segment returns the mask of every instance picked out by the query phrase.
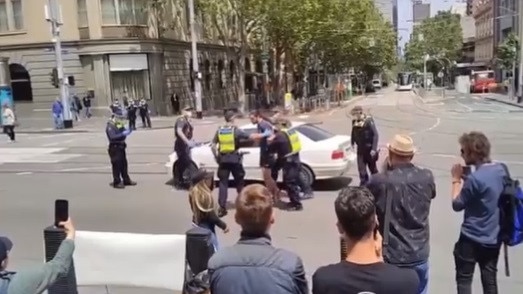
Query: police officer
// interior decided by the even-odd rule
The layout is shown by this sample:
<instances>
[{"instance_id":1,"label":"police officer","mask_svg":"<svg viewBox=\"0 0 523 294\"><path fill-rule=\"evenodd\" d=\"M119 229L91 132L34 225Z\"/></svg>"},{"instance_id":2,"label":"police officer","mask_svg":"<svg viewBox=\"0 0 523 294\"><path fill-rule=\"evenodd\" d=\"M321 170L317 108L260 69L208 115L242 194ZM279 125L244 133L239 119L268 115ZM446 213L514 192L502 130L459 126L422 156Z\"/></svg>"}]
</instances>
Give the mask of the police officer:
<instances>
[{"instance_id":1,"label":"police officer","mask_svg":"<svg viewBox=\"0 0 523 294\"><path fill-rule=\"evenodd\" d=\"M111 162L113 177L112 187L119 189L125 188L125 186L133 186L137 184L130 179L128 172L128 164L126 156L126 146L125 139L133 131L125 128L124 123L120 120L122 116L112 115L111 119L108 122L106 128L106 134L109 141L108 152Z\"/></svg>"},{"instance_id":2,"label":"police officer","mask_svg":"<svg viewBox=\"0 0 523 294\"><path fill-rule=\"evenodd\" d=\"M301 150L301 144L298 133L294 130L290 129L290 130L283 127L284 122L277 120L275 126L278 131L268 139L269 143L269 151L277 154L277 161L281 163L283 174L283 182L290 201L287 205L286 209L292 211L298 211L303 209L299 195L300 189L299 184L299 180L301 165L299 153Z\"/></svg>"},{"instance_id":3,"label":"police officer","mask_svg":"<svg viewBox=\"0 0 523 294\"><path fill-rule=\"evenodd\" d=\"M127 108L127 116L129 123L129 129L132 130L136 130L136 125L137 111L138 101L136 100L131 100Z\"/></svg>"},{"instance_id":4,"label":"police officer","mask_svg":"<svg viewBox=\"0 0 523 294\"><path fill-rule=\"evenodd\" d=\"M141 99L139 105L139 114L141 118L142 122L142 127L145 128L151 128L151 122L148 105L147 101L145 99Z\"/></svg>"},{"instance_id":5,"label":"police officer","mask_svg":"<svg viewBox=\"0 0 523 294\"><path fill-rule=\"evenodd\" d=\"M236 184L236 189L238 194L240 193L244 186L245 171L242 164L242 156L238 151L242 143L249 139L249 135L235 126L235 113L231 111L227 111L224 116L226 122L224 126L219 127L213 139L211 148L218 163L218 169L217 173L219 180L219 196L218 200L219 208L218 214L221 218L227 214L226 206L228 195L228 185L230 173L231 173Z\"/></svg>"},{"instance_id":6,"label":"police officer","mask_svg":"<svg viewBox=\"0 0 523 294\"><path fill-rule=\"evenodd\" d=\"M298 184L302 194L301 199L303 200L310 199L314 198L314 193L311 186L307 185L304 181L302 177L299 177L299 179ZM283 162L277 161L276 162L272 167L271 170L271 176L275 182L276 181L277 181L279 175L279 171L281 170L283 166ZM275 120L280 120L281 124L281 126L285 129L289 129L291 126L291 122L282 118L278 116L278 117L273 116L272 119Z\"/></svg>"},{"instance_id":7,"label":"police officer","mask_svg":"<svg viewBox=\"0 0 523 294\"><path fill-rule=\"evenodd\" d=\"M373 118L363 113L363 110L361 106L355 106L352 110L351 114L353 115L352 125L351 140L352 146L357 145L357 162L360 179L360 185L364 185L368 182L369 178L367 171L367 166L371 173L375 175L378 171L376 164L378 157L378 151L377 147L379 136Z\"/></svg>"},{"instance_id":8,"label":"police officer","mask_svg":"<svg viewBox=\"0 0 523 294\"><path fill-rule=\"evenodd\" d=\"M189 185L190 178L185 179L184 176L185 171L192 163L190 152L190 149L195 146L192 140L193 134L193 127L191 124L190 119L192 116L193 107L185 107L182 111L182 115L176 120L174 128L175 130L175 140L174 149L177 155L177 159L174 177L174 185L178 188L187 188Z\"/></svg>"}]
</instances>

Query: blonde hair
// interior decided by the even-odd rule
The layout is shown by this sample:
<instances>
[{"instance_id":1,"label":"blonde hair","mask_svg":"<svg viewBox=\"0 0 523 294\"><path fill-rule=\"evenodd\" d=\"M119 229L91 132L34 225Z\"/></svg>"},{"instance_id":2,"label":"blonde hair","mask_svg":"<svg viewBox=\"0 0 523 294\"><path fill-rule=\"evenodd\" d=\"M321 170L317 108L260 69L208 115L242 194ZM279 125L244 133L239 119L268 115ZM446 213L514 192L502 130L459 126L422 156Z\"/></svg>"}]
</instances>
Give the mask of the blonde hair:
<instances>
[{"instance_id":1,"label":"blonde hair","mask_svg":"<svg viewBox=\"0 0 523 294\"><path fill-rule=\"evenodd\" d=\"M191 206L193 213L193 217L195 222L199 222L205 214L215 210L215 204L214 199L212 195L212 192L209 187L205 180L202 180L192 187L190 188L189 193L189 198Z\"/></svg>"}]
</instances>

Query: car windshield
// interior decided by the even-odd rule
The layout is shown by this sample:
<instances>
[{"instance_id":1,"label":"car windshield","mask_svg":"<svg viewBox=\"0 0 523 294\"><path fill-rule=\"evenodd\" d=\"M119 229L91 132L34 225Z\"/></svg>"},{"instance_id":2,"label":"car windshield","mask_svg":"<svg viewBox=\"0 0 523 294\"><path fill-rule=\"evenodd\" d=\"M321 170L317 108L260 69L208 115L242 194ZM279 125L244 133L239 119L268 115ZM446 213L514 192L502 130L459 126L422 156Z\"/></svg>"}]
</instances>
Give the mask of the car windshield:
<instances>
[{"instance_id":1,"label":"car windshield","mask_svg":"<svg viewBox=\"0 0 523 294\"><path fill-rule=\"evenodd\" d=\"M329 139L335 136L335 134L331 133L328 131L311 124L304 124L298 126L294 128L296 130L313 141L316 142Z\"/></svg>"}]
</instances>

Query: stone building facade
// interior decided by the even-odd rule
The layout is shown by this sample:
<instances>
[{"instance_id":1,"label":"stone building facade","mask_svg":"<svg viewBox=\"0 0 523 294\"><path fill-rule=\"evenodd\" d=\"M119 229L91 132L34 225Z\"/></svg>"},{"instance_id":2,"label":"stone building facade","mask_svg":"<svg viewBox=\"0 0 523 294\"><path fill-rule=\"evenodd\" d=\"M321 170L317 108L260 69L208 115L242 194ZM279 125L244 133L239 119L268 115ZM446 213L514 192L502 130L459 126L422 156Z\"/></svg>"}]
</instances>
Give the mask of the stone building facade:
<instances>
[{"instance_id":1,"label":"stone building facade","mask_svg":"<svg viewBox=\"0 0 523 294\"><path fill-rule=\"evenodd\" d=\"M107 107L113 100L125 97L139 99L144 98L149 99L153 111L160 114L172 113L170 97L177 93L182 105L192 103L191 55L186 10L175 6L175 0L166 9L166 15L173 15L176 29L167 31L159 38L159 22L151 18L149 12L143 12L144 0L125 0L133 5L122 13L122 0L58 0L62 7L63 25L61 30L64 65L64 75L74 77L74 85L70 85L70 92L82 95L90 90L95 92L94 106ZM8 5L4 6L10 21L4 25L0 22L0 56L9 58L14 102L28 102L44 106L50 104L59 94L59 90L52 85L51 80L55 59L49 26L43 15L45 1L25 0L5 0ZM203 76L202 85L204 110L221 108L237 98L233 90L235 58L228 56L225 48L208 39L201 38L198 45L200 70ZM248 70L255 67L254 57L249 56L246 66ZM198 26L198 36L205 36L203 26Z\"/></svg>"}]
</instances>

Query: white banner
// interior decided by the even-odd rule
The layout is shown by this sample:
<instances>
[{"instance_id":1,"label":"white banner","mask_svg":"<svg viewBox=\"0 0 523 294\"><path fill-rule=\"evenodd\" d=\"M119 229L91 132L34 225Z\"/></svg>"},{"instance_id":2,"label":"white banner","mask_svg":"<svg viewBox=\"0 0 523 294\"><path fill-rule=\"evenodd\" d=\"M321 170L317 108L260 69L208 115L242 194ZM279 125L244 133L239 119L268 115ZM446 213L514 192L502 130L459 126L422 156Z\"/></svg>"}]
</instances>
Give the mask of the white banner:
<instances>
[{"instance_id":1,"label":"white banner","mask_svg":"<svg viewBox=\"0 0 523 294\"><path fill-rule=\"evenodd\" d=\"M157 288L178 291L182 291L184 283L186 235L162 235L104 232L77 231L76 235L74 261L77 282L78 286L93 286L106 285Z\"/></svg>"}]
</instances>

